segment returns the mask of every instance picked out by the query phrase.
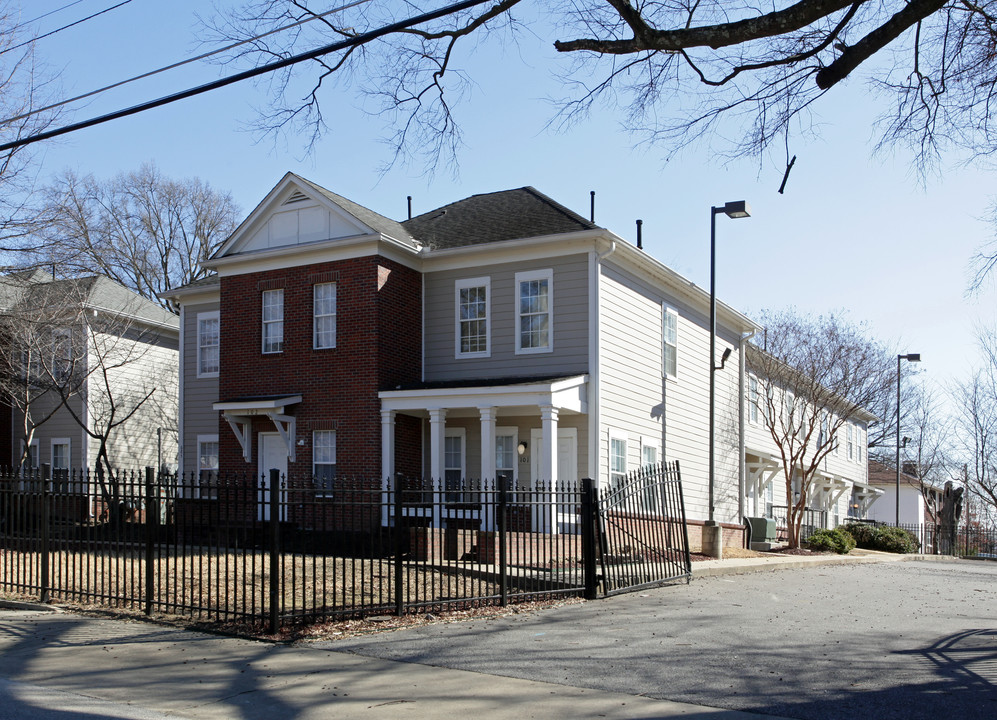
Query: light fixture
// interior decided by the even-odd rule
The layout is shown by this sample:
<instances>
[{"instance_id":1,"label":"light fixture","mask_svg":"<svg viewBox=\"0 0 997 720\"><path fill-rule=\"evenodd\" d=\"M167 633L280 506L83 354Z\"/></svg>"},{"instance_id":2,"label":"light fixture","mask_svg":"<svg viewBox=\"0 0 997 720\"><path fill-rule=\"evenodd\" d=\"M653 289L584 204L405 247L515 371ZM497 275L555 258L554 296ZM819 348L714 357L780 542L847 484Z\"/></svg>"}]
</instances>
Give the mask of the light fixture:
<instances>
[{"instance_id":1,"label":"light fixture","mask_svg":"<svg viewBox=\"0 0 997 720\"><path fill-rule=\"evenodd\" d=\"M517 450L519 455L522 456L525 454L528 447L527 441L521 441L518 445Z\"/></svg>"},{"instance_id":2,"label":"light fixture","mask_svg":"<svg viewBox=\"0 0 997 720\"><path fill-rule=\"evenodd\" d=\"M733 219L748 217L751 215L750 207L746 201L732 201L727 203L720 210L729 217Z\"/></svg>"}]
</instances>

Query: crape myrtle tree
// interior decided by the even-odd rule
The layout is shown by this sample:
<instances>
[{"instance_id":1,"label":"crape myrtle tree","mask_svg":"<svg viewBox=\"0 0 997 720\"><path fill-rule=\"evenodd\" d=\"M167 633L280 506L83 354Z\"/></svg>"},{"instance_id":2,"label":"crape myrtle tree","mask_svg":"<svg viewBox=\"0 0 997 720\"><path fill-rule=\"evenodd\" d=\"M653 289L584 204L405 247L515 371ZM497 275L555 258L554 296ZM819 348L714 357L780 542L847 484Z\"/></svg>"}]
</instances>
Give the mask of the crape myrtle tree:
<instances>
[{"instance_id":1,"label":"crape myrtle tree","mask_svg":"<svg viewBox=\"0 0 997 720\"><path fill-rule=\"evenodd\" d=\"M83 322L84 304L76 285L50 282L52 278L40 270L10 273L0 279L0 392L9 402L14 413L16 465L18 471L39 465L39 458L29 457L36 430L55 415L69 400L79 395L86 373L86 348L74 330Z\"/></svg>"},{"instance_id":2,"label":"crape myrtle tree","mask_svg":"<svg viewBox=\"0 0 997 720\"><path fill-rule=\"evenodd\" d=\"M816 475L840 438L839 433L847 423L869 420L868 407L895 382L895 371L891 371L893 355L879 343L869 338L861 327L850 324L837 315L803 316L792 310L765 314L765 349L749 344L746 356L747 370L757 378L761 391L747 401L757 403L760 420L771 436L781 460L788 507L787 520L790 547L799 547L802 521L811 499Z\"/></svg>"},{"instance_id":3,"label":"crape myrtle tree","mask_svg":"<svg viewBox=\"0 0 997 720\"><path fill-rule=\"evenodd\" d=\"M262 132L285 132L315 141L324 130L323 111L342 103L342 94L329 92L337 83L361 93L364 109L387 120L396 158L420 157L431 164L454 156L460 144L460 129L453 110L475 84L465 65L480 42L504 44L549 42L566 61L553 71L564 80L559 117L569 120L582 116L595 104L604 103L619 111L628 128L672 151L707 135L736 155L757 154L797 133L815 130L809 114L815 103L849 77L867 82L881 104L880 144L909 146L920 170L932 168L944 150L955 149L973 157L992 155L997 145L989 107L997 81L997 0L789 0L760 4L743 0L574 0L553 3L524 0L486 0L433 21L401 29L265 76L260 85L270 94L255 123ZM242 5L205 19L205 42L243 42L221 61L237 68L254 67L362 34L439 7L445 3L416 0L333 4L320 0L246 0Z\"/></svg>"},{"instance_id":4,"label":"crape myrtle tree","mask_svg":"<svg viewBox=\"0 0 997 720\"><path fill-rule=\"evenodd\" d=\"M35 234L29 244L37 248L30 257L41 266L55 265L63 275L101 274L174 312L179 312L175 301L160 299L159 294L203 277L209 273L201 264L229 235L237 225L238 207L229 194L215 190L199 179L174 180L163 176L153 164L145 164L138 171L120 174L109 180L100 180L91 175L81 177L70 171L64 172L42 191L43 206Z\"/></svg>"}]
</instances>

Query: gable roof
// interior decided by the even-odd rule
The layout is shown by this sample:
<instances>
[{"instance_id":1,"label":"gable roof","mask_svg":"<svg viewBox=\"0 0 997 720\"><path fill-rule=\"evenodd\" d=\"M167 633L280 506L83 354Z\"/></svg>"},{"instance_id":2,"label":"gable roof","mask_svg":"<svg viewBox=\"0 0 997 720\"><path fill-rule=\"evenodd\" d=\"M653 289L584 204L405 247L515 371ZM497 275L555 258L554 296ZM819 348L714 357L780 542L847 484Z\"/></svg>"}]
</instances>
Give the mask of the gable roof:
<instances>
[{"instance_id":1,"label":"gable roof","mask_svg":"<svg viewBox=\"0 0 997 720\"><path fill-rule=\"evenodd\" d=\"M396 239L410 241L414 239L400 222L394 221L348 199L330 191L296 174L289 173L298 181L312 189L347 212L367 226L376 231Z\"/></svg>"},{"instance_id":2,"label":"gable roof","mask_svg":"<svg viewBox=\"0 0 997 720\"><path fill-rule=\"evenodd\" d=\"M549 198L532 187L528 187L477 195L449 204L405 221L400 225L419 241L433 249L454 248L508 240L529 238L598 229L598 226Z\"/></svg>"}]
</instances>

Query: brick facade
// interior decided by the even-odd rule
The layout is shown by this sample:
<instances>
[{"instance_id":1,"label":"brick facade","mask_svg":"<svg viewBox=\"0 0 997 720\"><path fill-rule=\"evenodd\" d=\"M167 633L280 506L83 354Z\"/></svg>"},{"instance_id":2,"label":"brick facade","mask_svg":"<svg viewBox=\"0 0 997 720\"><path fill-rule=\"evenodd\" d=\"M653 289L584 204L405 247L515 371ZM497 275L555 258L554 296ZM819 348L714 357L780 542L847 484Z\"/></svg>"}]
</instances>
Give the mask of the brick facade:
<instances>
[{"instance_id":1,"label":"brick facade","mask_svg":"<svg viewBox=\"0 0 997 720\"><path fill-rule=\"evenodd\" d=\"M421 379L422 313L421 273L378 255L220 278L220 350L219 399L226 401L240 398L279 395L301 395L303 401L287 410L297 418L296 461L287 466L291 477L311 476L313 430L336 430L337 477L379 478L381 471L381 426L379 390ZM313 284L336 281L336 348L313 350ZM256 433L275 431L272 422L264 417L253 421L253 462L245 462L238 441L224 419L219 418L219 462L221 472L255 472L259 448ZM284 290L283 352L271 354L262 353L262 291L279 288ZM399 470L417 472L421 465L419 420L401 417L397 427Z\"/></svg>"}]
</instances>

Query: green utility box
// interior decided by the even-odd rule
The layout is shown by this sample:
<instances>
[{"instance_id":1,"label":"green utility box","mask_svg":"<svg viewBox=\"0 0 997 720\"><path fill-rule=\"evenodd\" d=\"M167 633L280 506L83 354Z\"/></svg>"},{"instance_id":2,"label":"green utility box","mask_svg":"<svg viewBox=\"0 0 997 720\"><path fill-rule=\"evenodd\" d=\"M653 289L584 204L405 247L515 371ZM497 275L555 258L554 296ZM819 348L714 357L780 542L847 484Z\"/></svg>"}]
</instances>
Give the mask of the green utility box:
<instances>
[{"instance_id":1,"label":"green utility box","mask_svg":"<svg viewBox=\"0 0 997 720\"><path fill-rule=\"evenodd\" d=\"M750 528L751 538L751 549L761 550L770 549L772 545L776 542L776 524L774 519L762 517L746 517L745 519ZM755 547L765 545L768 547Z\"/></svg>"}]
</instances>

